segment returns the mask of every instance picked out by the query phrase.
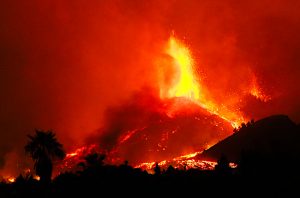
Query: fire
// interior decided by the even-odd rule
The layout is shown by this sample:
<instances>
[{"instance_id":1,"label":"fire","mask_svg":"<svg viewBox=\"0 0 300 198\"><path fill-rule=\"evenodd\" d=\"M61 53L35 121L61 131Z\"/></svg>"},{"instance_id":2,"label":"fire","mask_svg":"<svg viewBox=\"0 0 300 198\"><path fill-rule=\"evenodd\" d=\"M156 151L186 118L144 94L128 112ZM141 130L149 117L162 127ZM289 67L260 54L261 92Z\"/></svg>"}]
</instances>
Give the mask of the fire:
<instances>
[{"instance_id":1,"label":"fire","mask_svg":"<svg viewBox=\"0 0 300 198\"><path fill-rule=\"evenodd\" d=\"M96 149L96 145L94 144L92 144L88 146L83 146L79 148L78 147L75 151L67 153L65 158L62 163L57 164L57 172L54 173L54 175L56 175L67 170L70 170L74 168L77 164L83 160L85 156L89 154L94 152ZM38 176L36 178L38 181Z\"/></svg>"},{"instance_id":2,"label":"fire","mask_svg":"<svg viewBox=\"0 0 300 198\"><path fill-rule=\"evenodd\" d=\"M78 156L80 156L88 151L90 152L90 150L94 149L96 145L93 144L89 146L84 146L79 148L72 152L66 154L66 159L72 158Z\"/></svg>"},{"instance_id":3,"label":"fire","mask_svg":"<svg viewBox=\"0 0 300 198\"><path fill-rule=\"evenodd\" d=\"M146 128L147 127L144 127L140 129L136 129L129 131L119 138L119 144L121 144L125 142L129 139L130 139L132 135L133 135L137 132Z\"/></svg>"},{"instance_id":4,"label":"fire","mask_svg":"<svg viewBox=\"0 0 300 198\"><path fill-rule=\"evenodd\" d=\"M162 101L170 99L179 98L178 100L165 108L162 109L163 113L170 117L179 110L185 110L185 103L193 103L205 110L209 113L217 116L230 123L233 128L238 128L241 124L246 122L246 119L239 109L232 107L235 105L226 106L226 101L218 102L211 96L209 90L201 80L201 76L198 76L196 70L196 64L192 55L191 51L188 46L173 35L171 35L164 50L164 52L172 59L168 59L166 63L164 58L159 66L162 71L170 65L172 68L171 72L163 73L163 79L167 78L167 82L163 81L159 81L160 93L160 98ZM211 170L215 168L216 162L200 160L195 157L201 153L201 151L199 152L195 152L158 162L158 165L165 168L171 164L174 168L187 168L185 169L196 168ZM76 162L82 160L82 156L89 153L95 148L95 145L89 147L85 146L78 149L73 152L68 153L61 169L69 168ZM247 86L242 94L249 96L249 93L258 99L265 102L271 99L267 96L266 96L258 85L257 80L254 75L253 82L250 82L250 86ZM117 143L114 149L117 152L119 145L124 144L137 134L148 128L148 124L142 127L130 128L118 137ZM171 132L165 132L158 141L158 145L164 152L166 149L165 142L167 142L169 135L177 132L177 129L172 129ZM146 170L151 170L155 166L156 162L146 162L135 166L138 168L142 168ZM210 140L206 144L206 150L214 143ZM233 163L229 164L233 169L237 166ZM212 123L218 127L219 123ZM117 162L114 158L111 162Z\"/></svg>"},{"instance_id":5,"label":"fire","mask_svg":"<svg viewBox=\"0 0 300 198\"><path fill-rule=\"evenodd\" d=\"M252 81L252 85L250 90L250 94L259 100L261 100L263 102L267 102L272 99L271 98L271 97L263 93L262 88L261 90L261 86L260 88L257 81L257 78L253 75Z\"/></svg>"},{"instance_id":6,"label":"fire","mask_svg":"<svg viewBox=\"0 0 300 198\"><path fill-rule=\"evenodd\" d=\"M76 152L72 152L74 153L69 153L66 155L66 159L67 158L73 157L79 154Z\"/></svg>"},{"instance_id":7,"label":"fire","mask_svg":"<svg viewBox=\"0 0 300 198\"><path fill-rule=\"evenodd\" d=\"M14 177L10 177L6 180L10 183L14 183L15 182L15 178Z\"/></svg>"},{"instance_id":8,"label":"fire","mask_svg":"<svg viewBox=\"0 0 300 198\"><path fill-rule=\"evenodd\" d=\"M182 97L190 99L191 101L205 109L212 114L217 115L231 124L235 128L239 127L242 123L247 121L238 111L227 109L226 106L215 103L209 96L205 90L205 86L201 84L199 80L196 76L194 66L195 68L195 63L189 48L183 43L172 35L169 39L168 44L166 49L166 53L173 59L173 65L179 75L174 76L175 80L171 86L167 87L161 85L161 93L162 97L172 98L177 97Z\"/></svg>"},{"instance_id":9,"label":"fire","mask_svg":"<svg viewBox=\"0 0 300 198\"><path fill-rule=\"evenodd\" d=\"M36 175L32 178L38 181L40 180L40 176Z\"/></svg>"},{"instance_id":10,"label":"fire","mask_svg":"<svg viewBox=\"0 0 300 198\"><path fill-rule=\"evenodd\" d=\"M167 54L174 58L175 64L177 67L179 71L179 76L178 80L168 91L168 96L171 97L185 97L196 100L199 100L200 94L199 86L195 77L193 69L194 62L189 49L172 36L171 36L169 40L169 45L167 50Z\"/></svg>"},{"instance_id":11,"label":"fire","mask_svg":"<svg viewBox=\"0 0 300 198\"><path fill-rule=\"evenodd\" d=\"M216 165L217 165L217 162L213 161L204 160L196 159L195 156L199 154L201 154L201 152L197 152L185 155L174 158L171 160L164 160L158 163L161 169L166 170L171 164L174 168L179 169L187 169L185 170L191 169L210 170L214 170ZM138 165L134 168L140 168L147 171L149 173L153 174L153 170L156 165L156 162L146 162ZM228 165L232 168L237 168L237 164L236 164L232 162Z\"/></svg>"},{"instance_id":12,"label":"fire","mask_svg":"<svg viewBox=\"0 0 300 198\"><path fill-rule=\"evenodd\" d=\"M192 158L199 154L203 153L201 152L196 152L192 153L181 156L175 158L172 160L180 160Z\"/></svg>"}]
</instances>

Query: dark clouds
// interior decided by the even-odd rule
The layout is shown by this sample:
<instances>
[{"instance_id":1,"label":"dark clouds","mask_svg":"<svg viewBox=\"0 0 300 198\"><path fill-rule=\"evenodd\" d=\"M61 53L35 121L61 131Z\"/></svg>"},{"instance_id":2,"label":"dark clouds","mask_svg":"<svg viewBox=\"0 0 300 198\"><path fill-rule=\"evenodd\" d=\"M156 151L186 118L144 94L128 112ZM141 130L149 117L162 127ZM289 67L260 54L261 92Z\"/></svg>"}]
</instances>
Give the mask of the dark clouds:
<instances>
[{"instance_id":1,"label":"dark clouds","mask_svg":"<svg viewBox=\"0 0 300 198\"><path fill-rule=\"evenodd\" d=\"M145 85L157 86L155 68L152 60L160 53L161 47L173 29L179 38L183 39L189 44L197 63L199 76L211 92L212 97L220 103L222 98L232 98L247 86L249 73L254 72L258 77L265 92L273 97L273 107L261 106L255 102L245 102L241 108L248 114L256 118L275 113L284 113L290 115L296 122L300 121L299 102L300 26L299 1L270 0L256 1L204 1L193 0L187 1L140 1L136 0L96 1L83 2L78 0L57 2L33 0L29 1L0 1L0 157L11 151L19 151L23 156L22 149L25 142L25 135L32 132L34 128L51 129L56 131L60 140L69 148L82 143L84 139L103 125L103 113L107 107L117 105Z\"/></svg>"}]
</instances>

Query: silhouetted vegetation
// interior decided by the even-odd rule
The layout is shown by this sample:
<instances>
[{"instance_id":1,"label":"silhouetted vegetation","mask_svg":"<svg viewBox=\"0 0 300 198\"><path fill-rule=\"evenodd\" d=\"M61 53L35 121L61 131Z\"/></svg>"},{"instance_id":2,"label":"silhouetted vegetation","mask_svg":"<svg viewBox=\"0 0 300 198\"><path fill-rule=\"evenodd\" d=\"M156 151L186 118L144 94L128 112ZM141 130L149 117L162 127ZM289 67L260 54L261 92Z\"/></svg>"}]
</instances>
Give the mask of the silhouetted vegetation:
<instances>
[{"instance_id":1,"label":"silhouetted vegetation","mask_svg":"<svg viewBox=\"0 0 300 198\"><path fill-rule=\"evenodd\" d=\"M169 166L165 171L157 162L151 174L141 169L132 167L127 160L122 165L113 165L105 164L104 161L106 156L100 153L92 153L86 156L84 161L77 166L82 167L74 172L65 172L59 175L50 182L46 189L41 181L34 180L31 175L25 176L20 175L14 183L8 184L4 182L0 183L0 197L58 197L62 196L69 197L81 195L93 197L108 195L111 197L118 195L124 196L143 196L147 195L162 196L178 195L183 192L185 196L193 195L200 196L235 196L239 197L258 196L264 196L271 197L275 196L288 197L297 193L298 183L293 180L299 178L299 157L292 154L287 154L284 147L273 148L267 152L255 149L258 145L252 145L252 147L244 146L235 162L238 164L238 168L231 168L229 164L233 155L229 151L231 149L224 149L218 157L217 164L214 170L184 169L179 169ZM64 153L62 149L62 145L58 143L53 133L37 131L35 136L29 136L30 141L25 148L36 162L36 172L42 177L49 180L49 168L51 161L42 161L46 158L52 160L54 156L64 157ZM299 132L299 126L292 124L284 118L285 121L281 122L282 118L273 118L263 121L253 122L243 125L232 137L217 144L213 151L220 148L226 148L227 144L242 138L242 142L253 135L253 130L257 130L261 133L265 132L261 128L268 130L269 125L278 127L271 127L274 134L280 133L279 130L288 129L292 131L285 131L285 134L295 134L290 137L299 141L299 135L293 133L296 131ZM292 149L288 149L289 152L298 153L297 146ZM43 172L47 168L47 174ZM282 141L286 141L284 137Z\"/></svg>"},{"instance_id":2,"label":"silhouetted vegetation","mask_svg":"<svg viewBox=\"0 0 300 198\"><path fill-rule=\"evenodd\" d=\"M64 147L57 140L54 133L51 131L43 132L45 131L36 130L34 136L28 135L29 141L25 147L25 151L29 154L34 161L34 168L35 170L37 175L40 176L40 181L45 184L50 183L52 174L53 164L53 160L57 158L59 159L63 159L65 157L65 153L62 147Z\"/></svg>"},{"instance_id":3,"label":"silhouetted vegetation","mask_svg":"<svg viewBox=\"0 0 300 198\"><path fill-rule=\"evenodd\" d=\"M229 165L229 162L227 158L223 153L218 161L218 163L215 167L215 170L217 174L225 176L229 174L230 174L230 169L231 169Z\"/></svg>"}]
</instances>

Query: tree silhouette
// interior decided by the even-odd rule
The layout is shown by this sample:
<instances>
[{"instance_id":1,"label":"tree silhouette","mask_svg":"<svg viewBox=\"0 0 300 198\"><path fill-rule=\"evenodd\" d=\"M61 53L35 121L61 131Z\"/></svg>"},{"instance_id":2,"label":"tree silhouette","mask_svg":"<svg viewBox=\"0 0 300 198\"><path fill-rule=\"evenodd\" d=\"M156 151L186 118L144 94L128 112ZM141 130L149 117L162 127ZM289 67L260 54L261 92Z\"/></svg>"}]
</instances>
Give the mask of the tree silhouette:
<instances>
[{"instance_id":1,"label":"tree silhouette","mask_svg":"<svg viewBox=\"0 0 300 198\"><path fill-rule=\"evenodd\" d=\"M40 176L40 181L44 183L48 183L52 180L51 179L53 164L53 160L58 159L63 159L66 155L64 150L62 144L59 143L55 136L55 135L56 134L51 131L46 131L36 130L34 136L28 135L29 141L25 147L25 152L30 155L34 162L34 168L36 172L37 175Z\"/></svg>"},{"instance_id":2,"label":"tree silhouette","mask_svg":"<svg viewBox=\"0 0 300 198\"><path fill-rule=\"evenodd\" d=\"M85 155L85 160L86 162L88 167L98 167L103 166L105 158L106 158L106 155L104 154L95 153L92 153L88 154L86 157Z\"/></svg>"},{"instance_id":3,"label":"tree silhouette","mask_svg":"<svg viewBox=\"0 0 300 198\"><path fill-rule=\"evenodd\" d=\"M217 165L215 166L215 170L218 174L223 175L227 175L230 171L231 168L230 168L228 159L227 158L223 153L218 161Z\"/></svg>"},{"instance_id":4,"label":"tree silhouette","mask_svg":"<svg viewBox=\"0 0 300 198\"><path fill-rule=\"evenodd\" d=\"M161 174L161 170L158 163L156 162L154 169L155 175L160 175Z\"/></svg>"}]
</instances>

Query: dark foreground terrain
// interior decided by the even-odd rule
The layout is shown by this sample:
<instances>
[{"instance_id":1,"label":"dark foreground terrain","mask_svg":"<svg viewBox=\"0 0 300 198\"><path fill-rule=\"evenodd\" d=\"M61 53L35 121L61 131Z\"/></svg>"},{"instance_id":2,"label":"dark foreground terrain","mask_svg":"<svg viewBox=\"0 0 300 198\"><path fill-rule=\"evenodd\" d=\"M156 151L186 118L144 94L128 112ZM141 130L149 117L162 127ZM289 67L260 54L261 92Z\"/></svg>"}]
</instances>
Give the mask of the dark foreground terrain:
<instances>
[{"instance_id":1,"label":"dark foreground terrain","mask_svg":"<svg viewBox=\"0 0 300 198\"><path fill-rule=\"evenodd\" d=\"M183 170L179 170L169 166L166 170L162 170L157 164L154 170L154 174L149 174L145 171L131 167L127 162L119 166L107 165L103 163L105 156L97 153L90 154L85 158L86 162L78 164L77 170L72 172L66 172L59 175L51 181L38 181L33 179L30 175L24 176L20 175L14 183L0 183L0 197L98 197L112 197L116 196L125 197L131 197L136 196L140 197L149 196L162 197L160 196L205 197L300 197L300 146L299 125L295 124L286 116L279 115L263 119L256 122L253 121L243 125L231 136L212 147L196 158L209 158L219 161L214 170L201 170L195 169ZM229 162L235 162L238 166L233 169L229 167Z\"/></svg>"}]
</instances>

